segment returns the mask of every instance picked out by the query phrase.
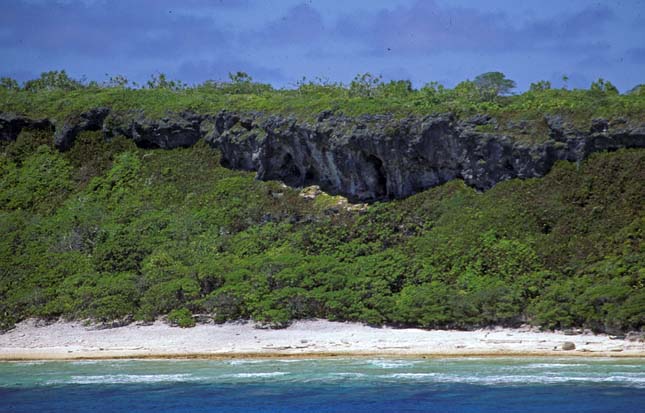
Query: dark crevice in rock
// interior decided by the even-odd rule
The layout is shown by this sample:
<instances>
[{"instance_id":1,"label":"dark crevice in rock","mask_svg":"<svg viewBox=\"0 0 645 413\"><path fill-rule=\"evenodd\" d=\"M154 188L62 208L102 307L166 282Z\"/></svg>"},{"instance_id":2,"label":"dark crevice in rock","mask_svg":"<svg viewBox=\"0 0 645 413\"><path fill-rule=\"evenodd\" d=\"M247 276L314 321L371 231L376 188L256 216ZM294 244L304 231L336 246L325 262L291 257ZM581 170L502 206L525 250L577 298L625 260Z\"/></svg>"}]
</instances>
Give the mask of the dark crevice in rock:
<instances>
[{"instance_id":1,"label":"dark crevice in rock","mask_svg":"<svg viewBox=\"0 0 645 413\"><path fill-rule=\"evenodd\" d=\"M282 162L278 169L277 174L279 180L283 181L286 185L293 186L301 186L303 183L302 174L300 169L294 161L293 157L290 153L286 153L283 157Z\"/></svg>"},{"instance_id":2,"label":"dark crevice in rock","mask_svg":"<svg viewBox=\"0 0 645 413\"><path fill-rule=\"evenodd\" d=\"M312 184L316 184L320 183L320 179L316 170L310 167L311 168L308 168L305 174L305 179L304 184L307 185Z\"/></svg>"},{"instance_id":3,"label":"dark crevice in rock","mask_svg":"<svg viewBox=\"0 0 645 413\"><path fill-rule=\"evenodd\" d=\"M54 139L54 146L60 150L63 151L67 150L72 147L79 133L86 131L97 131L102 129L104 121L110 112L111 111L107 108L100 107L82 113L77 117L66 120L61 126L57 124Z\"/></svg>"},{"instance_id":4,"label":"dark crevice in rock","mask_svg":"<svg viewBox=\"0 0 645 413\"><path fill-rule=\"evenodd\" d=\"M31 119L27 117L17 115L10 113L0 113L0 141L5 141L10 142L16 140L23 129L48 130L53 128L53 125L51 121L47 119Z\"/></svg>"},{"instance_id":5,"label":"dark crevice in rock","mask_svg":"<svg viewBox=\"0 0 645 413\"><path fill-rule=\"evenodd\" d=\"M375 199L383 199L387 198L387 178L386 173L383 167L383 162L377 157L373 155L369 155L367 158L367 164L368 162L371 177L369 178L371 183L370 187L373 193Z\"/></svg>"},{"instance_id":6,"label":"dark crevice in rock","mask_svg":"<svg viewBox=\"0 0 645 413\"><path fill-rule=\"evenodd\" d=\"M138 142L137 141L137 146L143 149L160 149L160 146L153 142L143 140Z\"/></svg>"}]
</instances>

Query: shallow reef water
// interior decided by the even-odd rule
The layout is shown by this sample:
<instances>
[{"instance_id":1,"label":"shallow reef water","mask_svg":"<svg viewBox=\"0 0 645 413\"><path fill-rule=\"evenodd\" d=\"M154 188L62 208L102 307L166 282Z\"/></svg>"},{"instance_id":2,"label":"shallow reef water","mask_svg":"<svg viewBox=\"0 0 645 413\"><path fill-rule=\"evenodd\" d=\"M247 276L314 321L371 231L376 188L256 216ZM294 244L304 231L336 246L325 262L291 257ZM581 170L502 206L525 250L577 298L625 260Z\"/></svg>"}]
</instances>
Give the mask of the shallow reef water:
<instances>
[{"instance_id":1,"label":"shallow reef water","mask_svg":"<svg viewBox=\"0 0 645 413\"><path fill-rule=\"evenodd\" d=\"M82 361L66 362L0 362L0 412L107 412L120 411L145 412L457 412L642 412L645 405L645 359L519 358L457 358L435 359L395 358L335 358L329 359L145 360Z\"/></svg>"}]
</instances>

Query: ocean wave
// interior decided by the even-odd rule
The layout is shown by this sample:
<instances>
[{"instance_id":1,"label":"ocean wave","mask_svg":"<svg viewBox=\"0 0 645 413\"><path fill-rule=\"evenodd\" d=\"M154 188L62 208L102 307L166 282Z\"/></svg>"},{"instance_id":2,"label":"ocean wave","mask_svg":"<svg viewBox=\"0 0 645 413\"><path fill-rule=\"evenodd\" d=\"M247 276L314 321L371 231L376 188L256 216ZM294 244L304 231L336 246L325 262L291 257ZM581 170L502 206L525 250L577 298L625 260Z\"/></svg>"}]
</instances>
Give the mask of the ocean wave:
<instances>
[{"instance_id":1,"label":"ocean wave","mask_svg":"<svg viewBox=\"0 0 645 413\"><path fill-rule=\"evenodd\" d=\"M273 360L280 363L295 363L308 362L316 359L276 359L278 360Z\"/></svg>"},{"instance_id":2,"label":"ocean wave","mask_svg":"<svg viewBox=\"0 0 645 413\"><path fill-rule=\"evenodd\" d=\"M353 372L339 372L337 373L331 373L330 375L334 377L338 377L357 378L362 378L367 376L367 375L363 373Z\"/></svg>"},{"instance_id":3,"label":"ocean wave","mask_svg":"<svg viewBox=\"0 0 645 413\"><path fill-rule=\"evenodd\" d=\"M381 377L388 378L405 379L421 379L433 377L437 377L440 373L394 373L396 374L378 376Z\"/></svg>"},{"instance_id":4,"label":"ocean wave","mask_svg":"<svg viewBox=\"0 0 645 413\"><path fill-rule=\"evenodd\" d=\"M50 361L38 360L36 361L10 361L6 362L8 363L15 366L23 366L42 365L48 363L50 363Z\"/></svg>"},{"instance_id":5,"label":"ocean wave","mask_svg":"<svg viewBox=\"0 0 645 413\"><path fill-rule=\"evenodd\" d=\"M139 383L181 382L198 381L200 378L187 374L152 374L144 375L122 374L117 374L115 375L74 376L66 379L51 380L46 383L49 384L116 384Z\"/></svg>"},{"instance_id":6,"label":"ocean wave","mask_svg":"<svg viewBox=\"0 0 645 413\"><path fill-rule=\"evenodd\" d=\"M228 364L233 366L238 365L256 364L265 363L269 362L271 360L265 360L257 359L259 360L245 359L234 359L236 360L232 360L228 361Z\"/></svg>"},{"instance_id":7,"label":"ocean wave","mask_svg":"<svg viewBox=\"0 0 645 413\"><path fill-rule=\"evenodd\" d=\"M402 360L378 359L373 360L369 360L366 362L372 366L385 369L389 369L406 367L410 367L414 365L419 363L421 361Z\"/></svg>"},{"instance_id":8,"label":"ocean wave","mask_svg":"<svg viewBox=\"0 0 645 413\"><path fill-rule=\"evenodd\" d=\"M284 372L259 372L255 373L244 373L226 374L219 377L226 378L262 378L273 377L284 376L290 373Z\"/></svg>"},{"instance_id":9,"label":"ocean wave","mask_svg":"<svg viewBox=\"0 0 645 413\"><path fill-rule=\"evenodd\" d=\"M69 364L72 365L92 365L101 363L106 364L105 361L91 360L80 360L78 361L70 361Z\"/></svg>"},{"instance_id":10,"label":"ocean wave","mask_svg":"<svg viewBox=\"0 0 645 413\"><path fill-rule=\"evenodd\" d=\"M564 369L568 368L591 367L587 364L571 363L532 363L530 364L515 365L500 367L499 370L504 371L523 371L527 369Z\"/></svg>"},{"instance_id":11,"label":"ocean wave","mask_svg":"<svg viewBox=\"0 0 645 413\"><path fill-rule=\"evenodd\" d=\"M576 383L609 383L633 385L640 387L645 386L645 375L630 375L594 376L546 376L524 375L477 375L465 376L436 373L395 373L397 374L380 375L379 378L389 380L403 381L407 380L424 381L440 383L458 383L469 384L496 385L543 384Z\"/></svg>"},{"instance_id":12,"label":"ocean wave","mask_svg":"<svg viewBox=\"0 0 645 413\"><path fill-rule=\"evenodd\" d=\"M299 363L311 361L313 359L237 359L228 361L228 364L233 366L242 365L262 364L279 363L287 363L285 364L294 363Z\"/></svg>"},{"instance_id":13,"label":"ocean wave","mask_svg":"<svg viewBox=\"0 0 645 413\"><path fill-rule=\"evenodd\" d=\"M537 369L546 368L566 368L575 367L588 366L587 364L565 363L534 363L523 366L519 366L517 367L526 368L539 368Z\"/></svg>"}]
</instances>

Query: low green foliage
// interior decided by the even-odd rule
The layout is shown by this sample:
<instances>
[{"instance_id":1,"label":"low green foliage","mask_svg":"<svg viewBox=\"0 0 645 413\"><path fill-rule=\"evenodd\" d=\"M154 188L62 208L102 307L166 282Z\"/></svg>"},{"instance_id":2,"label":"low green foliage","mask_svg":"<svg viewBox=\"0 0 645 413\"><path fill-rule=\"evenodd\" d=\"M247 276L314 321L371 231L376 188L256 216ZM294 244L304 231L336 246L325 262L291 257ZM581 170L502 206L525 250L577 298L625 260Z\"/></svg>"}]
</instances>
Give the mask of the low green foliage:
<instances>
[{"instance_id":1,"label":"low green foliage","mask_svg":"<svg viewBox=\"0 0 645 413\"><path fill-rule=\"evenodd\" d=\"M271 85L254 82L251 76L243 72L229 74L229 81L207 81L201 84L189 85L161 74L153 75L145 85L139 85L121 76L112 76L102 83L73 80L63 71L42 73L40 78L25 82L21 88L15 80L3 78L0 82L0 111L62 119L99 106L111 108L116 111L142 110L150 117L161 117L167 113L188 110L211 114L223 109L235 111L261 111L273 114L287 114L307 118L315 117L322 111L331 110L349 115L359 115L367 113L390 113L401 117L413 114L430 114L440 112L453 112L462 117L484 112L502 119L538 119L547 114L558 113L575 120L597 117L623 117L644 120L645 100L638 86L628 93L621 95L609 81L602 79L593 82L587 90L552 89L550 82L540 81L532 84L528 92L509 96L516 83L500 72L488 72L461 83L451 89L432 81L416 90L409 80L383 81L381 77L367 73L358 75L347 85L322 79L311 80L303 79L290 89L274 89Z\"/></svg>"},{"instance_id":2,"label":"low green foliage","mask_svg":"<svg viewBox=\"0 0 645 413\"><path fill-rule=\"evenodd\" d=\"M0 158L0 205L7 209L25 209L43 211L53 209L68 195L72 188L71 173L71 167L61 156L46 146L39 146L33 154L25 158L20 166L6 157Z\"/></svg>"},{"instance_id":3,"label":"low green foliage","mask_svg":"<svg viewBox=\"0 0 645 413\"><path fill-rule=\"evenodd\" d=\"M174 325L184 328L194 327L196 324L191 312L185 308L177 309L171 311L168 315L168 321Z\"/></svg>"}]
</instances>

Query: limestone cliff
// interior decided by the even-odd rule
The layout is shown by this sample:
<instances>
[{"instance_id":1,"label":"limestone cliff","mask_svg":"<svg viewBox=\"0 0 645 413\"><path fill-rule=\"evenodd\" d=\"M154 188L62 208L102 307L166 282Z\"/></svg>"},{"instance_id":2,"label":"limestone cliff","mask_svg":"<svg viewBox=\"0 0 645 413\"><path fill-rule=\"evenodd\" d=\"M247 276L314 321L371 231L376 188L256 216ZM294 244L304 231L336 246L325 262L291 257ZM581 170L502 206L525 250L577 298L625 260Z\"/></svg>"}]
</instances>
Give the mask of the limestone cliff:
<instances>
[{"instance_id":1,"label":"limestone cliff","mask_svg":"<svg viewBox=\"0 0 645 413\"><path fill-rule=\"evenodd\" d=\"M140 147L169 149L190 146L202 139L221 151L223 165L232 168L256 171L258 180L279 180L293 187L317 185L329 193L340 194L354 201L373 201L405 197L453 179L462 179L468 184L480 190L485 190L506 179L540 177L547 173L557 160L580 161L593 152L645 147L645 125L622 120L593 119L586 130L568 125L560 116L545 116L543 135L540 139L521 139L524 127L520 121L511 132L496 129L496 120L484 114L460 121L451 114L416 116L399 119L386 115L369 115L351 117L325 112L312 121L304 121L291 117L273 116L257 113L240 114L223 111L215 115L204 115L188 112L172 114L160 119L147 118L143 113L112 113L106 108L96 108L64 122L33 120L8 114L0 114L0 139L14 140L22 128L56 127L55 144L62 151L72 146L75 138L82 130L102 130L106 140L120 134L130 138Z\"/></svg>"}]
</instances>

